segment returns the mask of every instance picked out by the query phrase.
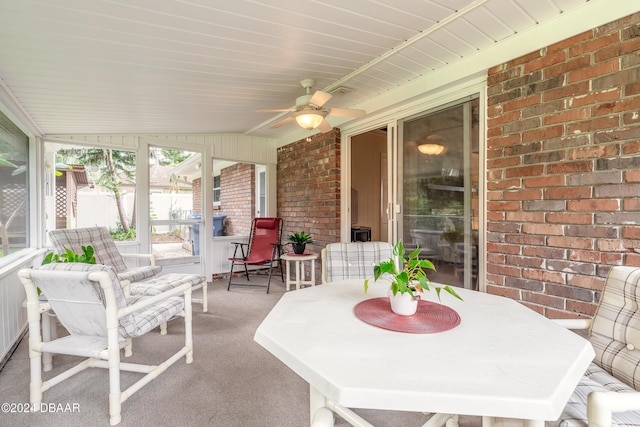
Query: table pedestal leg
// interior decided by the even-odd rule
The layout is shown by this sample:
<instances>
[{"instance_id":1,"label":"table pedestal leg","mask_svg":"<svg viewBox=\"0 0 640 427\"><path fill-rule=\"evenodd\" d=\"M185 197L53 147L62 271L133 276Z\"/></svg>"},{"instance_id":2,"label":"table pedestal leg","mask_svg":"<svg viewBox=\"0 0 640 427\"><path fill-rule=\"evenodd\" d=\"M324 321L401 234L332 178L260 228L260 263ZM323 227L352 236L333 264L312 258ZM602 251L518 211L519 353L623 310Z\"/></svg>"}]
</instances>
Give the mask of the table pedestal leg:
<instances>
[{"instance_id":1,"label":"table pedestal leg","mask_svg":"<svg viewBox=\"0 0 640 427\"><path fill-rule=\"evenodd\" d=\"M326 406L326 398L312 386L310 386L310 427L334 427L334 418L333 414Z\"/></svg>"},{"instance_id":2,"label":"table pedestal leg","mask_svg":"<svg viewBox=\"0 0 640 427\"><path fill-rule=\"evenodd\" d=\"M452 415L446 422L446 427L459 427L459 416L457 415Z\"/></svg>"},{"instance_id":3,"label":"table pedestal leg","mask_svg":"<svg viewBox=\"0 0 640 427\"><path fill-rule=\"evenodd\" d=\"M482 419L482 426L485 427L545 427L545 422L541 420L532 420L512 419L508 419L495 417L491 417L484 416Z\"/></svg>"},{"instance_id":4,"label":"table pedestal leg","mask_svg":"<svg viewBox=\"0 0 640 427\"><path fill-rule=\"evenodd\" d=\"M297 261L295 262L296 266L296 289L299 290L301 281L300 282L300 277L301 263L303 262Z\"/></svg>"},{"instance_id":5,"label":"table pedestal leg","mask_svg":"<svg viewBox=\"0 0 640 427\"><path fill-rule=\"evenodd\" d=\"M493 417L483 416L482 419L482 427L494 427L495 423L495 418Z\"/></svg>"},{"instance_id":6,"label":"table pedestal leg","mask_svg":"<svg viewBox=\"0 0 640 427\"><path fill-rule=\"evenodd\" d=\"M458 427L458 415L442 414L437 413L432 415L430 419L422 427L439 427L445 425L448 427Z\"/></svg>"}]
</instances>

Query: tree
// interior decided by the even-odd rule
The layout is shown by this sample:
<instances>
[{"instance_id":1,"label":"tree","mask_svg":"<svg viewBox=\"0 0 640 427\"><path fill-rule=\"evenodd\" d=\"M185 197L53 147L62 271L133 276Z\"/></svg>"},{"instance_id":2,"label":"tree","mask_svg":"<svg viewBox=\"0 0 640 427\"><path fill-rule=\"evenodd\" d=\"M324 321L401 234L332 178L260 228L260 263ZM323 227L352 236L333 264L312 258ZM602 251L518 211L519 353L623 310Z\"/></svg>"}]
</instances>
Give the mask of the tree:
<instances>
[{"instance_id":1,"label":"tree","mask_svg":"<svg viewBox=\"0 0 640 427\"><path fill-rule=\"evenodd\" d=\"M193 153L184 151L180 150L160 148L159 151L155 150L152 151L152 156L155 157L159 165L164 166L170 165L173 166L178 164L189 158Z\"/></svg>"},{"instance_id":2,"label":"tree","mask_svg":"<svg viewBox=\"0 0 640 427\"><path fill-rule=\"evenodd\" d=\"M131 227L125 212L122 200L121 185L125 183L131 184L135 182L135 171L136 161L134 152L118 150L95 148L87 149L65 149L59 150L57 154L64 163L78 163L87 166L97 166L98 168L94 178L96 183L112 192L116 203L119 218L122 228L125 232L129 232Z\"/></svg>"}]
</instances>

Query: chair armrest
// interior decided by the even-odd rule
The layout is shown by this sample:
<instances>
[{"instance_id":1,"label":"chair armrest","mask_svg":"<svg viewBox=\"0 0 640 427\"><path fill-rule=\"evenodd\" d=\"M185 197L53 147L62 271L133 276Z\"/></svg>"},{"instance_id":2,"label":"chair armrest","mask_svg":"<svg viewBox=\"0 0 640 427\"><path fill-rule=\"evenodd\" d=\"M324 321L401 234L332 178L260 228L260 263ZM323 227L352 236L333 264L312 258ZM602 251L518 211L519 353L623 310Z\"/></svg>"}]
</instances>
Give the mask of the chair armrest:
<instances>
[{"instance_id":1,"label":"chair armrest","mask_svg":"<svg viewBox=\"0 0 640 427\"><path fill-rule=\"evenodd\" d=\"M121 253L122 258L132 258L145 259L149 259L151 265L154 266L156 265L156 259L154 254L148 254L128 253Z\"/></svg>"},{"instance_id":2,"label":"chair armrest","mask_svg":"<svg viewBox=\"0 0 640 427\"><path fill-rule=\"evenodd\" d=\"M572 329L583 330L589 329L591 327L592 319L582 318L578 318L574 319L552 319L553 322L568 329Z\"/></svg>"},{"instance_id":3,"label":"chair armrest","mask_svg":"<svg viewBox=\"0 0 640 427\"><path fill-rule=\"evenodd\" d=\"M587 399L587 415L589 427L610 427L612 424L612 413L617 412L621 412L633 410L640 410L640 392L591 392Z\"/></svg>"}]
</instances>

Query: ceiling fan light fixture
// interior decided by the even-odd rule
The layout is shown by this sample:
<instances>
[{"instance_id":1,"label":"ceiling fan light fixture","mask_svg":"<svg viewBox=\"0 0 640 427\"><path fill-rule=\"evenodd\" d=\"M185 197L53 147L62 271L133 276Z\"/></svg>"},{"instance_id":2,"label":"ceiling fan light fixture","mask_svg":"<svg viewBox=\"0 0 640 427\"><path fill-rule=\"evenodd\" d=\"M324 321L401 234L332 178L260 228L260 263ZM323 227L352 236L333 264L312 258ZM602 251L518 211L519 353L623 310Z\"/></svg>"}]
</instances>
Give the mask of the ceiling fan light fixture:
<instances>
[{"instance_id":1,"label":"ceiling fan light fixture","mask_svg":"<svg viewBox=\"0 0 640 427\"><path fill-rule=\"evenodd\" d=\"M418 150L422 153L428 155L439 155L443 153L445 149L444 145L433 143L426 143L418 146Z\"/></svg>"},{"instance_id":2,"label":"ceiling fan light fixture","mask_svg":"<svg viewBox=\"0 0 640 427\"><path fill-rule=\"evenodd\" d=\"M303 111L296 115L295 118L296 122L303 128L309 130L315 129L317 127L323 122L324 116L321 112L312 112L314 111L309 112Z\"/></svg>"}]
</instances>

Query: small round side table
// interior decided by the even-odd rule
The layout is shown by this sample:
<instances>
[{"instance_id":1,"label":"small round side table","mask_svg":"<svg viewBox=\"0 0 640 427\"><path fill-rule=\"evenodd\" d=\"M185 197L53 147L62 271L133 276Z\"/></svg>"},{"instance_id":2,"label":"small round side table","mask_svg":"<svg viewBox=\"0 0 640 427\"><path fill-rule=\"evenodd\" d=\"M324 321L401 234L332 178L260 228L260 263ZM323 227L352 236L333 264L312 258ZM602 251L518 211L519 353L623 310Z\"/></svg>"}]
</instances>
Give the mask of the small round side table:
<instances>
[{"instance_id":1,"label":"small round side table","mask_svg":"<svg viewBox=\"0 0 640 427\"><path fill-rule=\"evenodd\" d=\"M315 286L315 261L319 256L316 254L305 253L300 255L292 253L287 253L282 255L281 254L281 259L286 261L286 290L289 291L292 282L290 275L290 261L295 262L295 281L296 289L300 289L301 286L308 285ZM305 280L304 261L311 261L310 280Z\"/></svg>"}]
</instances>

